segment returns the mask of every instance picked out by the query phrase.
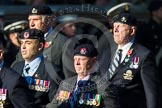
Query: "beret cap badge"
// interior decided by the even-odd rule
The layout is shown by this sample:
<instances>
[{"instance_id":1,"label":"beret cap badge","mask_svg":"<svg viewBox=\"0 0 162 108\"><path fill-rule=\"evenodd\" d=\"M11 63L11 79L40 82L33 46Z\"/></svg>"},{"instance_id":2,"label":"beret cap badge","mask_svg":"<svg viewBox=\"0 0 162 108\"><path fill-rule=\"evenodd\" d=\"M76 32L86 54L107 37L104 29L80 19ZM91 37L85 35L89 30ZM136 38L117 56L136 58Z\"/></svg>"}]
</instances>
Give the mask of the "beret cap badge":
<instances>
[{"instance_id":1,"label":"beret cap badge","mask_svg":"<svg viewBox=\"0 0 162 108\"><path fill-rule=\"evenodd\" d=\"M127 19L124 17L122 17L121 20L123 22L127 22Z\"/></svg>"},{"instance_id":2,"label":"beret cap badge","mask_svg":"<svg viewBox=\"0 0 162 108\"><path fill-rule=\"evenodd\" d=\"M29 37L29 33L28 32L24 32L24 38L28 38Z\"/></svg>"},{"instance_id":3,"label":"beret cap badge","mask_svg":"<svg viewBox=\"0 0 162 108\"><path fill-rule=\"evenodd\" d=\"M81 48L80 50L80 54L86 54L87 53L87 49L85 48Z\"/></svg>"},{"instance_id":4,"label":"beret cap badge","mask_svg":"<svg viewBox=\"0 0 162 108\"><path fill-rule=\"evenodd\" d=\"M37 9L33 8L32 11L33 15L34 14L38 12Z\"/></svg>"}]
</instances>

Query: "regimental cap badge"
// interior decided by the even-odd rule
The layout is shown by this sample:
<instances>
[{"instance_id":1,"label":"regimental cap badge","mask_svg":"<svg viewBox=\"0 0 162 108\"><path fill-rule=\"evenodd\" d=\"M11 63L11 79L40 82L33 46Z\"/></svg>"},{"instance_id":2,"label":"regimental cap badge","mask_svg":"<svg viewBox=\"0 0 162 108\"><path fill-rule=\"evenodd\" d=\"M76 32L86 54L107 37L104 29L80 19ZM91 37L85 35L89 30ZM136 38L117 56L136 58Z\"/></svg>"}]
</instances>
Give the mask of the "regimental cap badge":
<instances>
[{"instance_id":1,"label":"regimental cap badge","mask_svg":"<svg viewBox=\"0 0 162 108\"><path fill-rule=\"evenodd\" d=\"M127 13L130 9L130 6L129 5L125 5L125 10Z\"/></svg>"},{"instance_id":2,"label":"regimental cap badge","mask_svg":"<svg viewBox=\"0 0 162 108\"><path fill-rule=\"evenodd\" d=\"M83 55L87 53L87 48L81 48L80 50L80 54L84 54Z\"/></svg>"},{"instance_id":3,"label":"regimental cap badge","mask_svg":"<svg viewBox=\"0 0 162 108\"><path fill-rule=\"evenodd\" d=\"M29 32L24 32L24 38L29 38Z\"/></svg>"},{"instance_id":4,"label":"regimental cap badge","mask_svg":"<svg viewBox=\"0 0 162 108\"><path fill-rule=\"evenodd\" d=\"M35 8L33 8L32 11L33 14L35 14L39 11Z\"/></svg>"},{"instance_id":5,"label":"regimental cap badge","mask_svg":"<svg viewBox=\"0 0 162 108\"><path fill-rule=\"evenodd\" d=\"M126 23L127 21L128 20L124 17L122 17L121 19L121 23L122 22Z\"/></svg>"}]
</instances>

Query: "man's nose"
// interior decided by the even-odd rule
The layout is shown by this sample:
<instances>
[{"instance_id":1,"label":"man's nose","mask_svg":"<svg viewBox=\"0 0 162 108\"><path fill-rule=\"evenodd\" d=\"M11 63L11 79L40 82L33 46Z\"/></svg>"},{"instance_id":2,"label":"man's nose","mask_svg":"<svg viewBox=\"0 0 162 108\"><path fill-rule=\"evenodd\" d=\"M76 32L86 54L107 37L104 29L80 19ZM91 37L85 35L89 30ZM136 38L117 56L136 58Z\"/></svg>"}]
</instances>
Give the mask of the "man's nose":
<instances>
[{"instance_id":1,"label":"man's nose","mask_svg":"<svg viewBox=\"0 0 162 108\"><path fill-rule=\"evenodd\" d=\"M80 65L80 60L79 59L76 61L76 65Z\"/></svg>"},{"instance_id":2,"label":"man's nose","mask_svg":"<svg viewBox=\"0 0 162 108\"><path fill-rule=\"evenodd\" d=\"M119 32L119 26L120 25L114 27L114 32Z\"/></svg>"}]
</instances>

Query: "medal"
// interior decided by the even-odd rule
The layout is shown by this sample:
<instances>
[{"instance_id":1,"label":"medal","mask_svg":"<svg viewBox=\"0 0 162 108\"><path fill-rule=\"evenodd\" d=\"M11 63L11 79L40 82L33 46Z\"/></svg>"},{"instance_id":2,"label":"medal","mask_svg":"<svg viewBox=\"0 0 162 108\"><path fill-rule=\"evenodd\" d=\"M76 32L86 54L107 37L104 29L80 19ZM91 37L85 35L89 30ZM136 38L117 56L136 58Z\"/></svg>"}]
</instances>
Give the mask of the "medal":
<instances>
[{"instance_id":1,"label":"medal","mask_svg":"<svg viewBox=\"0 0 162 108\"><path fill-rule=\"evenodd\" d=\"M93 99L92 103L95 107L97 105L97 101L94 99Z\"/></svg>"},{"instance_id":2,"label":"medal","mask_svg":"<svg viewBox=\"0 0 162 108\"><path fill-rule=\"evenodd\" d=\"M79 104L83 104L84 102L83 98L82 100L81 98L79 101Z\"/></svg>"},{"instance_id":3,"label":"medal","mask_svg":"<svg viewBox=\"0 0 162 108\"><path fill-rule=\"evenodd\" d=\"M133 61L134 64L133 66L136 70L138 68L139 58L140 57L134 57L134 63Z\"/></svg>"},{"instance_id":4,"label":"medal","mask_svg":"<svg viewBox=\"0 0 162 108\"><path fill-rule=\"evenodd\" d=\"M8 89L2 89L3 93L2 95L2 99L3 101L6 100L7 90Z\"/></svg>"},{"instance_id":5,"label":"medal","mask_svg":"<svg viewBox=\"0 0 162 108\"><path fill-rule=\"evenodd\" d=\"M93 104L93 99L90 99L89 101L89 105L92 106Z\"/></svg>"},{"instance_id":6,"label":"medal","mask_svg":"<svg viewBox=\"0 0 162 108\"><path fill-rule=\"evenodd\" d=\"M96 95L97 101L97 102L96 106L100 106L101 100L101 95L99 94Z\"/></svg>"},{"instance_id":7,"label":"medal","mask_svg":"<svg viewBox=\"0 0 162 108\"><path fill-rule=\"evenodd\" d=\"M87 99L86 105L89 105L90 103L89 99L88 101Z\"/></svg>"}]
</instances>

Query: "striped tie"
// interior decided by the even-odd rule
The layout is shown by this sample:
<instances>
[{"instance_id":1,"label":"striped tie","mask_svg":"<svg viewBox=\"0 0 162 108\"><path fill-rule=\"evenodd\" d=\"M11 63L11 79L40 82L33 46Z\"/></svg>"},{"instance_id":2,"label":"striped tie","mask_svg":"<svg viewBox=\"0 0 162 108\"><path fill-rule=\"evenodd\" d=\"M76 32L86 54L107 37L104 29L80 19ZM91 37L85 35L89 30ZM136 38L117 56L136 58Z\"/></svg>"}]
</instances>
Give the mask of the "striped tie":
<instances>
[{"instance_id":1,"label":"striped tie","mask_svg":"<svg viewBox=\"0 0 162 108\"><path fill-rule=\"evenodd\" d=\"M29 64L26 64L25 69L25 71L28 75L30 67Z\"/></svg>"},{"instance_id":2,"label":"striped tie","mask_svg":"<svg viewBox=\"0 0 162 108\"><path fill-rule=\"evenodd\" d=\"M116 53L114 58L109 68L110 75L110 79L114 73L116 69L119 65L121 61L122 55L122 50L120 48Z\"/></svg>"}]
</instances>

